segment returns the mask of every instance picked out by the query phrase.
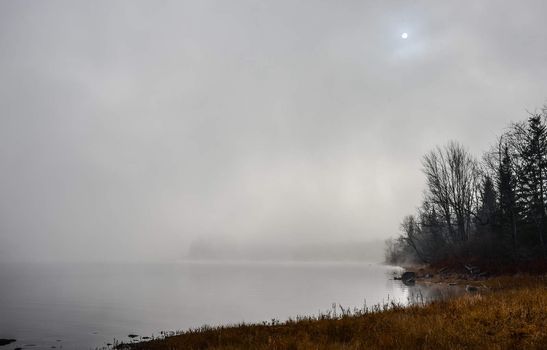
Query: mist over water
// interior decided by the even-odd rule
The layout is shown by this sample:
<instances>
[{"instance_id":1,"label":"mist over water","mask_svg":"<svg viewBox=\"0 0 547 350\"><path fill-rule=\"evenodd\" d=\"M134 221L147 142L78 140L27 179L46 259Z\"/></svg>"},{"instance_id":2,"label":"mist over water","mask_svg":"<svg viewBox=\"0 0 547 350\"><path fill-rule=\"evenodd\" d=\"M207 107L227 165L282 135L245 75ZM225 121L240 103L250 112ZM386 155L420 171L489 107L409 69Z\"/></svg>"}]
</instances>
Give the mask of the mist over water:
<instances>
[{"instance_id":1,"label":"mist over water","mask_svg":"<svg viewBox=\"0 0 547 350\"><path fill-rule=\"evenodd\" d=\"M158 335L160 331L169 331L197 327L205 324L214 325L244 322L260 322L275 319L282 320L300 315L314 315L331 309L333 302L346 308L363 307L390 300L408 301L411 291L399 282L393 280L393 273L400 272L399 268L363 263L229 263L208 262L194 263L187 262L166 264L90 263L69 264L55 263L42 264L26 263L10 263L0 265L0 280L10 282L0 284L0 338L15 338L18 346L34 344L43 349L61 345L66 349L83 349L103 346L115 339L129 341L128 334L144 336Z\"/></svg>"}]
</instances>

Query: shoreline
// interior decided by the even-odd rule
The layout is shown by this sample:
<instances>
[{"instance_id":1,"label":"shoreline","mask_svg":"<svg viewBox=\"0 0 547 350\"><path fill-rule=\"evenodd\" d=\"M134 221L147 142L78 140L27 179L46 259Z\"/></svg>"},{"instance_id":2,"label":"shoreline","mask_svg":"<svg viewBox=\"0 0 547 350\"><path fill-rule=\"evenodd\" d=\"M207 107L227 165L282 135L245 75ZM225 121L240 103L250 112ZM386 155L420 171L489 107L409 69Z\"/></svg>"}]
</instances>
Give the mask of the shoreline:
<instances>
[{"instance_id":1,"label":"shoreline","mask_svg":"<svg viewBox=\"0 0 547 350\"><path fill-rule=\"evenodd\" d=\"M451 290L450 286L463 287L463 293L444 293L442 298L417 304L403 305L395 302L379 304L363 310L342 310L337 314L326 313L318 316L301 316L283 322L275 321L258 324L239 324L214 327L204 326L200 328L166 334L164 338L128 344L118 344L117 349L313 349L404 348L402 347L431 349L460 348L487 348L506 349L518 347L539 348L547 342L547 280L547 274L482 274L472 269L467 275L461 268L449 267L445 269L431 266L404 266L402 270L416 273L415 284L439 286L440 290Z\"/></svg>"}]
</instances>

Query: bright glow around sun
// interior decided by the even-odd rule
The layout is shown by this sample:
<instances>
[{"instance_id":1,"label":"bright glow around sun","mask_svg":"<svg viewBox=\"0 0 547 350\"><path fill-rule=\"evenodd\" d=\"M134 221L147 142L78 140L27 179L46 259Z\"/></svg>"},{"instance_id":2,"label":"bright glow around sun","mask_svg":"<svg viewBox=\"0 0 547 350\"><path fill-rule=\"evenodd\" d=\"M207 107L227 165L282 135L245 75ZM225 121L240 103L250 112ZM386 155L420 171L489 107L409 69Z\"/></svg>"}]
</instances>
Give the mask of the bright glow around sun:
<instances>
[{"instance_id":1,"label":"bright glow around sun","mask_svg":"<svg viewBox=\"0 0 547 350\"><path fill-rule=\"evenodd\" d=\"M401 34L401 38L403 39L407 39L408 37L408 33L405 32Z\"/></svg>"}]
</instances>

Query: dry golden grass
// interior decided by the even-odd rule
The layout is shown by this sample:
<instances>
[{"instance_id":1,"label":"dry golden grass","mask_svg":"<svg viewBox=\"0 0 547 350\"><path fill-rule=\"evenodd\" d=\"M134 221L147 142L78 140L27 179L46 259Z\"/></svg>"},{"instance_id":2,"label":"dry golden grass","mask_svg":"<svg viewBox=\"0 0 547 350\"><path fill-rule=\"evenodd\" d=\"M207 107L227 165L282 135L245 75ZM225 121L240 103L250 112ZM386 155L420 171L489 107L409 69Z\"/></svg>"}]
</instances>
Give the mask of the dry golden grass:
<instances>
[{"instance_id":1,"label":"dry golden grass","mask_svg":"<svg viewBox=\"0 0 547 350\"><path fill-rule=\"evenodd\" d=\"M419 306L403 307L394 304L335 317L331 315L294 320L272 325L242 325L219 327L205 327L180 333L174 336L128 346L132 349L213 349L217 350L240 349L387 349L547 349L547 276L521 276L517 277L499 277L485 281L481 292Z\"/></svg>"}]
</instances>

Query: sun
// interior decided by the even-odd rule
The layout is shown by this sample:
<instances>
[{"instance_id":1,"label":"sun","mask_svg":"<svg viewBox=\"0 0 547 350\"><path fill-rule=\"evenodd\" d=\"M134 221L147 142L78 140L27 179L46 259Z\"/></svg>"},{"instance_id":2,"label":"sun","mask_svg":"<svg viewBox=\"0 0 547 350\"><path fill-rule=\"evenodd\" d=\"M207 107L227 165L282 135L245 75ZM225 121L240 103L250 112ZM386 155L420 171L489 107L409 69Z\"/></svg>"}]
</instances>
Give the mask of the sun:
<instances>
[{"instance_id":1,"label":"sun","mask_svg":"<svg viewBox=\"0 0 547 350\"><path fill-rule=\"evenodd\" d=\"M404 32L401 34L401 38L403 39L407 39L408 37L408 33Z\"/></svg>"}]
</instances>

